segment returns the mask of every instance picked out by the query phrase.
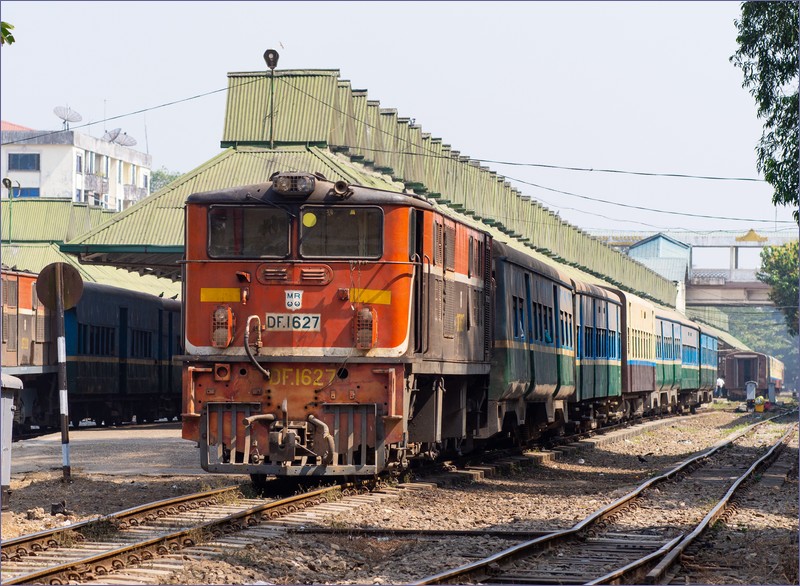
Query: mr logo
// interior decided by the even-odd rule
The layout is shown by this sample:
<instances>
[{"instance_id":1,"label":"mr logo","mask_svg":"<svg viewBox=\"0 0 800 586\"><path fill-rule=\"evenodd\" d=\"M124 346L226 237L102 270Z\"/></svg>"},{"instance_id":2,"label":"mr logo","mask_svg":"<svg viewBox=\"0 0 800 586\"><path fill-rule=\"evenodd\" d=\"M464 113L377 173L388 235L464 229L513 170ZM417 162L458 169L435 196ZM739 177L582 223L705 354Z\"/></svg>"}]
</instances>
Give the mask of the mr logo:
<instances>
[{"instance_id":1,"label":"mr logo","mask_svg":"<svg viewBox=\"0 0 800 586\"><path fill-rule=\"evenodd\" d=\"M296 310L301 308L302 304L302 297L303 291L299 291L295 290L291 291L286 289L285 293L286 297L286 308L290 310Z\"/></svg>"}]
</instances>

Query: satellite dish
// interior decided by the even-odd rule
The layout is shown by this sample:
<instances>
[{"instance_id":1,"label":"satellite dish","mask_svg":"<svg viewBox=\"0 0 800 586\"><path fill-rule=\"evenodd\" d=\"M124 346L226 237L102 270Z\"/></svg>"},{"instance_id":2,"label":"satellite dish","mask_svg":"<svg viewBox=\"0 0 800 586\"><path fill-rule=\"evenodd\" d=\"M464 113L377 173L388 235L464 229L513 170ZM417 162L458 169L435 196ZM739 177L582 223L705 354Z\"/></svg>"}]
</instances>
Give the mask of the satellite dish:
<instances>
[{"instance_id":1,"label":"satellite dish","mask_svg":"<svg viewBox=\"0 0 800 586\"><path fill-rule=\"evenodd\" d=\"M82 120L82 116L77 112L73 110L68 106L57 106L53 111L63 122L63 128L67 131L69 128L69 122L78 122Z\"/></svg>"},{"instance_id":2,"label":"satellite dish","mask_svg":"<svg viewBox=\"0 0 800 586\"><path fill-rule=\"evenodd\" d=\"M117 136L114 140L117 144L128 147L136 145L137 143L136 139L130 136L126 133L122 133Z\"/></svg>"},{"instance_id":3,"label":"satellite dish","mask_svg":"<svg viewBox=\"0 0 800 586\"><path fill-rule=\"evenodd\" d=\"M121 133L121 128L115 128L117 129L110 130L104 133L102 140L110 142L115 142L115 141Z\"/></svg>"}]
</instances>

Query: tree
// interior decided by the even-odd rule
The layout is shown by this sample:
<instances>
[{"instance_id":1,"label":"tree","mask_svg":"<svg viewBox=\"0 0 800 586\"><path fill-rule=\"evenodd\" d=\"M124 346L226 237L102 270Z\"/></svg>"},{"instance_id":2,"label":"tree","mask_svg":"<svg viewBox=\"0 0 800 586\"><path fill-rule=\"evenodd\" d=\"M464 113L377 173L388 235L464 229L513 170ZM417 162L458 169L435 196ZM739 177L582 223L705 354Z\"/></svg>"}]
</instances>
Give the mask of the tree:
<instances>
[{"instance_id":1,"label":"tree","mask_svg":"<svg viewBox=\"0 0 800 586\"><path fill-rule=\"evenodd\" d=\"M764 129L757 147L757 167L774 189L772 202L776 205L793 205L795 219L799 221L797 206L798 202L798 2L751 1L742 3L741 20L736 20L738 49L730 59L737 66L742 69L744 76L743 87L748 89L756 101L758 117L764 119Z\"/></svg>"},{"instance_id":2,"label":"tree","mask_svg":"<svg viewBox=\"0 0 800 586\"><path fill-rule=\"evenodd\" d=\"M794 336L798 334L798 241L781 246L763 248L761 255L761 269L757 274L757 278L771 287L769 298L783 313L790 335Z\"/></svg>"},{"instance_id":3,"label":"tree","mask_svg":"<svg viewBox=\"0 0 800 586\"><path fill-rule=\"evenodd\" d=\"M0 20L0 45L11 44L15 42L15 38L11 32L15 27L11 24Z\"/></svg>"},{"instance_id":4,"label":"tree","mask_svg":"<svg viewBox=\"0 0 800 586\"><path fill-rule=\"evenodd\" d=\"M169 171L166 167L163 166L158 169L151 172L151 179L150 183L151 189L151 193L158 191L182 175L182 172Z\"/></svg>"}]
</instances>

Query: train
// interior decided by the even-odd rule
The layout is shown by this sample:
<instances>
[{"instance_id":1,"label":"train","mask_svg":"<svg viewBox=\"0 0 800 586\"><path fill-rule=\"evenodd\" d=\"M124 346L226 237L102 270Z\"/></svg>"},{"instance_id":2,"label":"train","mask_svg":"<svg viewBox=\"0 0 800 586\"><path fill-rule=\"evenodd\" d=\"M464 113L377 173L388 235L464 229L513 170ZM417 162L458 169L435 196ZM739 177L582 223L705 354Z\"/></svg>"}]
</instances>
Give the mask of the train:
<instances>
[{"instance_id":1,"label":"train","mask_svg":"<svg viewBox=\"0 0 800 586\"><path fill-rule=\"evenodd\" d=\"M83 419L92 419L98 426L115 425L134 419L139 423L162 418L179 418L181 410L181 367L171 359L182 354L181 307L180 301L92 282L84 282L82 296L75 307L65 311L64 322L69 422L76 428ZM2 366L5 373L20 377L24 388L15 396L14 436L34 430L48 430L60 427L56 333L54 313L43 306L36 293L37 274L3 268L2 273L3 307Z\"/></svg>"},{"instance_id":2,"label":"train","mask_svg":"<svg viewBox=\"0 0 800 586\"><path fill-rule=\"evenodd\" d=\"M773 391L773 397L783 389L784 365L780 360L766 354L758 352L738 350L726 354L721 361L721 370L723 374L728 400L743 401L747 399L747 387L750 382L755 390L755 395L768 398L771 387Z\"/></svg>"},{"instance_id":3,"label":"train","mask_svg":"<svg viewBox=\"0 0 800 586\"><path fill-rule=\"evenodd\" d=\"M494 237L476 221L441 207L422 196L327 180L321 173L274 173L268 182L191 194L185 205L186 256L182 274L184 329L182 437L197 442L202 468L211 473L248 474L257 486L269 478L358 477L405 469L416 461L479 449L496 440L522 442L586 430L651 414L685 412L711 401L717 374L719 341L715 331L620 288L575 280L545 256Z\"/></svg>"}]
</instances>

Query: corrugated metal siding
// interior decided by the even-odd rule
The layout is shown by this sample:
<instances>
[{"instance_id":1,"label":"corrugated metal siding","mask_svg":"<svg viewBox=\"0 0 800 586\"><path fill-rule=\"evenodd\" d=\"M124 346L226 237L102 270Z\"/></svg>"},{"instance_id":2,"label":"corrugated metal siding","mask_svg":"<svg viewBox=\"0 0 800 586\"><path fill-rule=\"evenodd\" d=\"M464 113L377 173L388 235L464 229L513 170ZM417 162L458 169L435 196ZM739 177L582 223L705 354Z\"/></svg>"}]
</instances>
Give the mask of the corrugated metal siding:
<instances>
[{"instance_id":1,"label":"corrugated metal siding","mask_svg":"<svg viewBox=\"0 0 800 586\"><path fill-rule=\"evenodd\" d=\"M143 202L132 207L118 227L96 232L85 243L106 242L148 244L182 243L182 204L191 192L265 181L273 170L321 171L327 178L361 178L366 185L392 184L370 173L370 168L344 161L325 151L285 151L287 144L339 145L349 147L346 152L355 160L362 160L377 171L391 173L394 178L459 210L469 210L494 225L506 236L528 242L528 247L606 278L612 283L623 283L639 294L646 294L673 306L677 294L672 283L628 257L613 250L581 230L566 223L549 210L512 188L504 179L445 144L422 133L415 124L413 131L409 119L398 119L397 110L381 108L379 102L367 99L366 91L351 91L349 83L338 80L338 70L275 72L275 151L247 151L243 150L214 159L173 188L167 204ZM229 74L229 95L222 144L268 144L270 79L266 72ZM426 149L421 165L417 149Z\"/></svg>"},{"instance_id":2,"label":"corrugated metal siding","mask_svg":"<svg viewBox=\"0 0 800 586\"><path fill-rule=\"evenodd\" d=\"M367 117L367 92L364 90L353 90L351 95L352 99L353 124L355 136L352 146L351 155L362 160L366 164L371 164L374 160L374 154L370 151L365 130Z\"/></svg>"},{"instance_id":3,"label":"corrugated metal siding","mask_svg":"<svg viewBox=\"0 0 800 586\"><path fill-rule=\"evenodd\" d=\"M255 147L241 147L237 149L231 148L194 171L185 175L166 188L120 213L109 222L74 240L70 244L90 245L183 246L184 203L187 197L193 193L226 188L233 186L267 182L272 174L277 171L320 172L327 178L335 181L339 179L390 190L400 191L403 186L365 172L358 172L355 166L344 157L338 158L329 151L313 147L282 147L272 150Z\"/></svg>"},{"instance_id":4,"label":"corrugated metal siding","mask_svg":"<svg viewBox=\"0 0 800 586\"><path fill-rule=\"evenodd\" d=\"M331 118L331 127L329 131L330 146L338 149L340 145L346 145L347 141L346 137L347 129L348 112L352 100L349 95L343 95L349 93L349 82L340 82L337 83L334 106Z\"/></svg>"},{"instance_id":5,"label":"corrugated metal siding","mask_svg":"<svg viewBox=\"0 0 800 586\"><path fill-rule=\"evenodd\" d=\"M0 208L2 215L2 232L4 241L10 237L14 241L37 242L64 242L96 227L115 215L115 212L64 199L32 198L24 198L11 201L3 199ZM9 232L9 222L12 228Z\"/></svg>"},{"instance_id":6,"label":"corrugated metal siding","mask_svg":"<svg viewBox=\"0 0 800 586\"><path fill-rule=\"evenodd\" d=\"M274 114L272 139L276 143L327 143L329 139L338 83L339 72L335 70L315 70L311 71L287 71L274 73ZM270 140L271 90L271 79L267 72L229 73L229 88L222 142L226 145L241 144L268 144Z\"/></svg>"},{"instance_id":7,"label":"corrugated metal siding","mask_svg":"<svg viewBox=\"0 0 800 586\"><path fill-rule=\"evenodd\" d=\"M408 176L407 183L412 183L414 188L418 185L424 185L425 177L424 173L423 158L424 152L422 142L422 134L421 127L412 123L409 126L409 142L406 150L410 153L409 158L407 174Z\"/></svg>"},{"instance_id":8,"label":"corrugated metal siding","mask_svg":"<svg viewBox=\"0 0 800 586\"><path fill-rule=\"evenodd\" d=\"M149 275L140 276L122 269L107 266L91 265L82 264L73 256L61 252L56 244L15 243L3 246L3 266L38 273L46 266L54 262L65 262L76 268L84 281L105 284L156 295L162 294L166 297L171 297L181 292L181 285L168 279L159 278Z\"/></svg>"}]
</instances>

